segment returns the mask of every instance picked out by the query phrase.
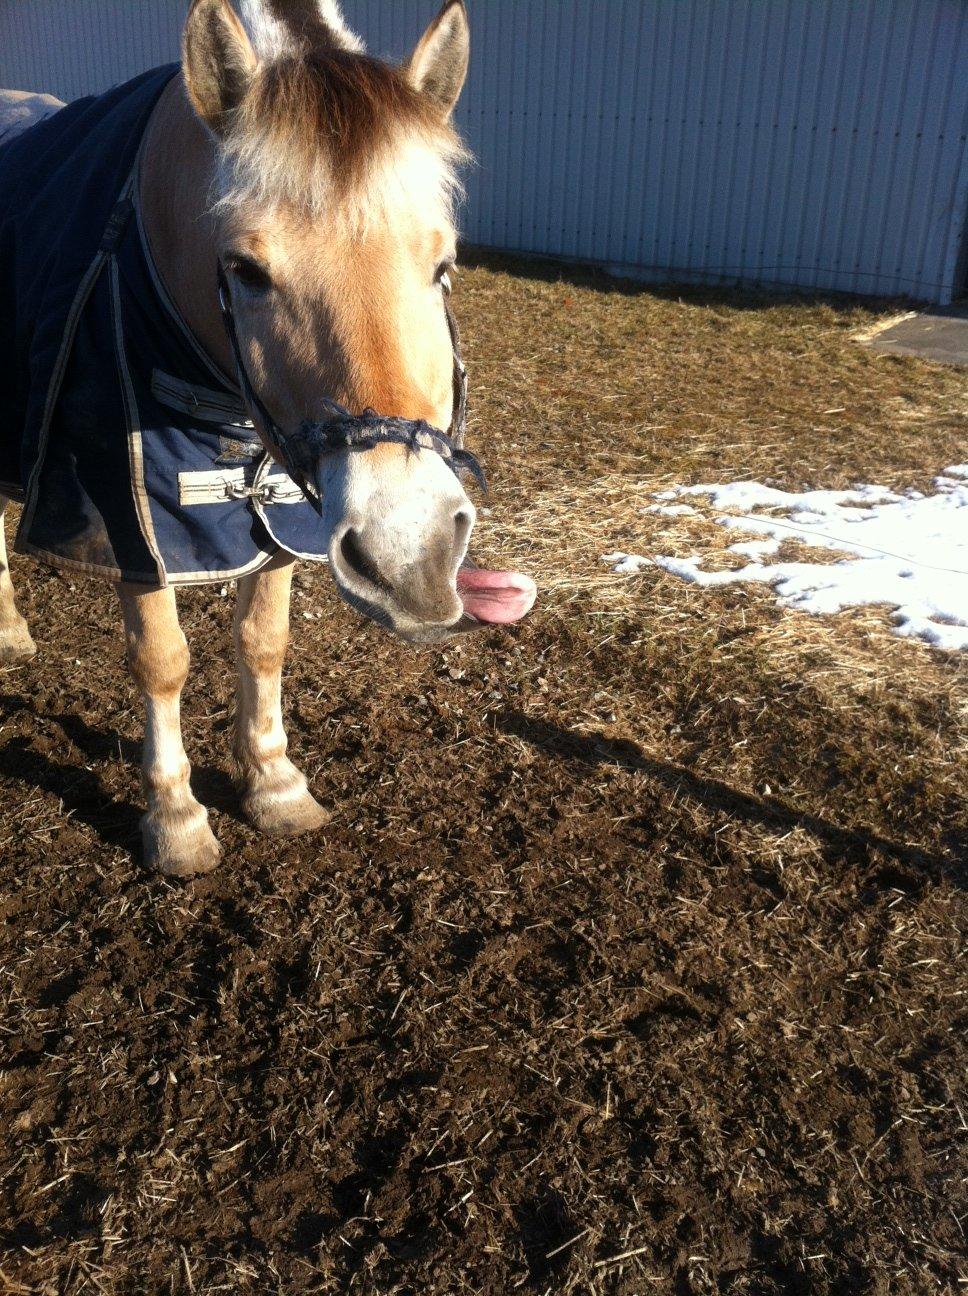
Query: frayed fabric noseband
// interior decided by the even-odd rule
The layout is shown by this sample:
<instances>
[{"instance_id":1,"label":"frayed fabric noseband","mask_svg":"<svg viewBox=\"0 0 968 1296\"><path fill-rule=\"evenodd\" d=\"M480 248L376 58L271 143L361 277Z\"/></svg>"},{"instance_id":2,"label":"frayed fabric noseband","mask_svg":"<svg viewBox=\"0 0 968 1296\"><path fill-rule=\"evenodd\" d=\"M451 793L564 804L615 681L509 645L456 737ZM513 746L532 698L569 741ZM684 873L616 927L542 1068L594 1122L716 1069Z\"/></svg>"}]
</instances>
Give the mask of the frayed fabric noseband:
<instances>
[{"instance_id":1,"label":"frayed fabric noseband","mask_svg":"<svg viewBox=\"0 0 968 1296\"><path fill-rule=\"evenodd\" d=\"M327 400L323 403L332 411L332 417L320 422L305 422L298 433L284 438L280 447L288 472L318 506L318 490L306 491L307 484L315 484L323 458L339 450L369 450L380 444L393 443L404 445L414 452L424 449L438 453L458 476L464 471L469 472L486 493L486 479L477 456L455 444L452 438L424 421L382 416L369 408L356 417L338 403Z\"/></svg>"}]
</instances>

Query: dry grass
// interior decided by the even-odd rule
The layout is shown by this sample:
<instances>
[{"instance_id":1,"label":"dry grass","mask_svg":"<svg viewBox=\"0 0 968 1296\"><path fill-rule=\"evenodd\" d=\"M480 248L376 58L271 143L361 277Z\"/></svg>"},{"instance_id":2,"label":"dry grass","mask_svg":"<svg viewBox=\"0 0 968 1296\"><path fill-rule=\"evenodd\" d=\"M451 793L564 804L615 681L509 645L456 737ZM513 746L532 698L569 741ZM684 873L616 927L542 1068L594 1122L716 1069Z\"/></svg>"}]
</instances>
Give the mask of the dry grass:
<instances>
[{"instance_id":1,"label":"dry grass","mask_svg":"<svg viewBox=\"0 0 968 1296\"><path fill-rule=\"evenodd\" d=\"M465 270L457 294L472 375L473 435L495 485L479 548L537 573L543 596L526 627L418 654L361 625L335 599L324 571L298 573L286 702L292 747L335 817L319 839L267 844L239 822L225 777L232 688L225 670L230 600L199 590L182 601L197 665L184 701L189 750L227 856L217 876L183 888L144 875L135 852L139 707L124 673L112 593L16 565L41 659L0 684L0 1123L0 1290L41 1295L152 1293L612 1296L928 1296L956 1291L963 1254L964 903L968 754L965 662L892 637L875 609L823 621L779 610L763 590L698 591L658 571L615 577L599 561L607 549L688 544L688 523L640 512L663 485L748 476L795 487L867 480L922 486L966 447L965 382L956 371L867 352L852 336L892 310L743 296L643 292L585 275L559 281L540 268L494 263Z\"/></svg>"},{"instance_id":2,"label":"dry grass","mask_svg":"<svg viewBox=\"0 0 968 1296\"><path fill-rule=\"evenodd\" d=\"M795 489L813 486L844 487L862 480L926 488L939 469L963 455L968 432L965 377L958 371L867 351L856 340L897 317L896 309L873 310L852 303L692 291L655 293L589 273L558 280L554 269L530 262L524 282L507 272L464 271L461 302L473 315L474 424L499 483L503 508L494 544L504 544L504 529L548 592L586 589L610 605L630 592L600 567L601 553L641 545L644 538L691 531L641 514L654 492L670 485L750 478Z\"/></svg>"}]
</instances>

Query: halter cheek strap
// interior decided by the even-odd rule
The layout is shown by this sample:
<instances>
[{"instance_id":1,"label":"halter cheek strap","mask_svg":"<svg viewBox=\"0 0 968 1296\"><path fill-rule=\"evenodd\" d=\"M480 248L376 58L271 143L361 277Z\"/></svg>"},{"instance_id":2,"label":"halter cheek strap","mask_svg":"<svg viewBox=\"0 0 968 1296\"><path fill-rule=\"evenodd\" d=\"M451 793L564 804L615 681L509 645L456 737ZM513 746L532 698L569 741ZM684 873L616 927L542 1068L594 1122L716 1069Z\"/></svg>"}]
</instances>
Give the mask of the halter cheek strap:
<instances>
[{"instance_id":1,"label":"halter cheek strap","mask_svg":"<svg viewBox=\"0 0 968 1296\"><path fill-rule=\"evenodd\" d=\"M463 364L458 325L449 298L449 280L448 286L444 291L444 306L453 352L453 411L449 436L456 446L463 449L466 430L468 381L466 368Z\"/></svg>"},{"instance_id":2,"label":"halter cheek strap","mask_svg":"<svg viewBox=\"0 0 968 1296\"><path fill-rule=\"evenodd\" d=\"M486 479L477 457L462 447L466 428L467 382L456 321L446 295L444 305L453 351L453 416L447 434L423 421L382 416L369 408L357 417L336 402L325 398L322 403L328 415L323 421L305 421L298 432L287 436L277 424L251 383L243 358L226 274L220 260L217 267L218 296L223 322L232 352L243 398L259 419L265 438L317 512L322 512L319 469L323 458L342 449L369 450L382 443L402 444L414 452L424 449L438 453L458 476L463 470L471 473L486 493Z\"/></svg>"}]
</instances>

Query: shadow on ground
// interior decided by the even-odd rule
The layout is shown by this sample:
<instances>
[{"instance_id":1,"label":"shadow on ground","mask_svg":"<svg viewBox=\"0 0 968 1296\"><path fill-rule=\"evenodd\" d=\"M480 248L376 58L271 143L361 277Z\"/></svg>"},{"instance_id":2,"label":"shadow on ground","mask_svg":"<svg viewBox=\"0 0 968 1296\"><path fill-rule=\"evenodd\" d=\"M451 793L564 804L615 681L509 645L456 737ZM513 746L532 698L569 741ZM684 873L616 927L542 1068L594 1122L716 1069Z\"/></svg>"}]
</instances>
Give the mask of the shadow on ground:
<instances>
[{"instance_id":1,"label":"shadow on ground","mask_svg":"<svg viewBox=\"0 0 968 1296\"><path fill-rule=\"evenodd\" d=\"M946 875L964 886L968 881L964 868L953 869L950 861L924 851L912 845L887 838L868 829L845 826L794 807L774 796L757 796L673 762L665 762L646 755L639 746L629 740L609 738L600 733L577 733L518 711L508 711L497 716L498 727L551 756L588 765L613 765L628 771L642 773L678 794L684 793L708 808L771 830L805 829L828 849L857 856L859 862L880 867L875 880L908 892L920 889L922 882L918 875L898 872L897 864L936 876ZM894 860L895 868L885 864Z\"/></svg>"},{"instance_id":2,"label":"shadow on ground","mask_svg":"<svg viewBox=\"0 0 968 1296\"><path fill-rule=\"evenodd\" d=\"M0 746L0 775L60 799L67 814L90 827L105 845L135 852L139 851L139 823L143 807L115 796L92 766L118 760L137 768L141 760L141 743L113 732L91 726L75 713L37 711L24 696L0 694L0 716L11 716L20 711L29 711L42 729L56 728L67 742L55 742L16 735ZM192 768L192 788L201 803L243 823L236 787L227 772L213 765L199 764ZM83 767L66 749L75 746L85 759ZM64 752L64 761L53 758L56 751Z\"/></svg>"},{"instance_id":3,"label":"shadow on ground","mask_svg":"<svg viewBox=\"0 0 968 1296\"><path fill-rule=\"evenodd\" d=\"M611 273L602 266L518 252L509 252L468 244L460 248L461 265L548 283L563 283L604 293L632 297L646 295L696 306L718 306L733 310L757 311L778 305L826 306L839 313L854 314L859 306L875 312L896 311L909 303L897 298L860 298L854 294L796 290L781 284L773 288L743 283L725 283L720 286L675 281L676 268L668 269L669 280L654 282Z\"/></svg>"}]
</instances>

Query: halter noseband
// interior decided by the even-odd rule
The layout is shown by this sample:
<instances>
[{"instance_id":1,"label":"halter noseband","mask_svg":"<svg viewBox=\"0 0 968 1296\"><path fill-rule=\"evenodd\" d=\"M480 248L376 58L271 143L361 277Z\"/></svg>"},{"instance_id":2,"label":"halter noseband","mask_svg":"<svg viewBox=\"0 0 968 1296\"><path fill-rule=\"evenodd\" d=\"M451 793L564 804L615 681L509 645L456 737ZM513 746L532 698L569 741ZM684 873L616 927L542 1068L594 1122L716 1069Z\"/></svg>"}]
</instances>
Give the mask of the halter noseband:
<instances>
[{"instance_id":1,"label":"halter noseband","mask_svg":"<svg viewBox=\"0 0 968 1296\"><path fill-rule=\"evenodd\" d=\"M458 327L448 300L444 295L444 305L453 351L453 416L447 434L424 421L383 416L368 408L358 417L333 400L325 398L322 403L328 415L323 421L304 421L298 432L287 436L275 421L251 383L241 351L227 278L220 260L217 266L218 297L223 322L233 355L243 399L258 416L268 443L278 453L288 472L318 513L322 508L319 487L313 482L313 469L323 457L344 449L369 450L382 443L402 444L415 452L421 449L431 450L440 455L457 476L463 469L470 472L486 492L487 483L478 459L463 447L467 413L467 377L461 354Z\"/></svg>"}]
</instances>

